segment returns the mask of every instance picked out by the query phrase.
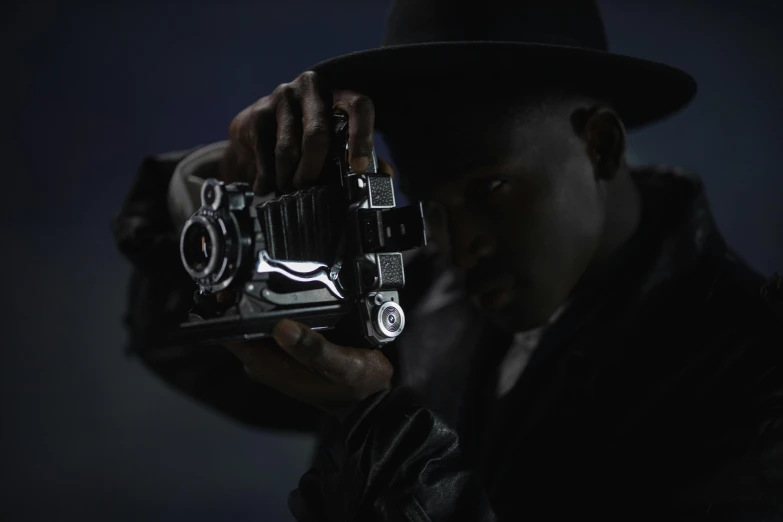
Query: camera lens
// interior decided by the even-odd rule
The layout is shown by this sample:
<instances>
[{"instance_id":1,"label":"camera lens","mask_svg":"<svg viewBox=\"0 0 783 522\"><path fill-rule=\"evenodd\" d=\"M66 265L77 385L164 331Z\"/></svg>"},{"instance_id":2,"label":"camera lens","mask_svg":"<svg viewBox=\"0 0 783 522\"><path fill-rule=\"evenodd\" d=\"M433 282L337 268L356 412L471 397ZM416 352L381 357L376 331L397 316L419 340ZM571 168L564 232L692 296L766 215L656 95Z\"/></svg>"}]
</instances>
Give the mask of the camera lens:
<instances>
[{"instance_id":1,"label":"camera lens","mask_svg":"<svg viewBox=\"0 0 783 522\"><path fill-rule=\"evenodd\" d=\"M228 288L242 265L243 244L237 245L243 238L236 217L228 212L217 212L203 207L187 221L180 237L180 252L182 265L193 280L197 282L202 293L216 293ZM246 248L247 255L252 255L252 250ZM251 240L248 246L252 246Z\"/></svg>"},{"instance_id":2,"label":"camera lens","mask_svg":"<svg viewBox=\"0 0 783 522\"><path fill-rule=\"evenodd\" d=\"M215 265L213 259L216 254L216 245L213 244L213 238L208 225L200 222L192 222L185 232L182 244L182 248L183 258L187 266L192 272L202 274L205 276L209 275L210 267Z\"/></svg>"}]
</instances>

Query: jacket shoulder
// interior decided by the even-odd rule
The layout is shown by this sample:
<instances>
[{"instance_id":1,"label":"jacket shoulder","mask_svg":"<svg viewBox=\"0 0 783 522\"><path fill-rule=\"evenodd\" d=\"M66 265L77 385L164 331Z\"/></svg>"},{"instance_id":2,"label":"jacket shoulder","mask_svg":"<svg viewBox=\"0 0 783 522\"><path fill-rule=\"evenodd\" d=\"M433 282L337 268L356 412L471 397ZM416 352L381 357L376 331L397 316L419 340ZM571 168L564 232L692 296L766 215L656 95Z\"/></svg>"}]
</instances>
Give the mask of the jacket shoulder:
<instances>
[{"instance_id":1,"label":"jacket shoulder","mask_svg":"<svg viewBox=\"0 0 783 522\"><path fill-rule=\"evenodd\" d=\"M753 269L733 252L728 251L723 262L723 268L717 282L715 294L710 298L718 308L727 311L733 311L738 319L743 323L759 325L766 324L777 325L779 330L783 324L783 277L777 273L771 277L765 277Z\"/></svg>"},{"instance_id":2,"label":"jacket shoulder","mask_svg":"<svg viewBox=\"0 0 783 522\"><path fill-rule=\"evenodd\" d=\"M771 279L759 274L729 250L724 261L721 273L707 302L707 313L704 317L703 328L708 330L711 340L708 344L712 352L727 362L734 361L726 367L730 374L736 373L752 380L770 372L783 376L783 302L778 295L770 291L770 285L776 284L776 276Z\"/></svg>"}]
</instances>

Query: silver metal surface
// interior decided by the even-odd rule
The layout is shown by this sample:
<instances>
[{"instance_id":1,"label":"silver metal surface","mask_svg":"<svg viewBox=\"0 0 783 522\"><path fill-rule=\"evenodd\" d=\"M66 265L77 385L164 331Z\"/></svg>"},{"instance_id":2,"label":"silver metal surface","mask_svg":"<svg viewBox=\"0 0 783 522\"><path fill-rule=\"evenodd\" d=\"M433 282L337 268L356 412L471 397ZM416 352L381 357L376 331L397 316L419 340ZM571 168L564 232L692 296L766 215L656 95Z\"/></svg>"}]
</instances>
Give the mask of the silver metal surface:
<instances>
[{"instance_id":1,"label":"silver metal surface","mask_svg":"<svg viewBox=\"0 0 783 522\"><path fill-rule=\"evenodd\" d=\"M375 326L379 332L389 338L393 338L401 334L404 329L405 323L405 316L401 307L396 303L391 301L387 301L380 306L375 313Z\"/></svg>"},{"instance_id":2,"label":"silver metal surface","mask_svg":"<svg viewBox=\"0 0 783 522\"><path fill-rule=\"evenodd\" d=\"M275 304L282 305L288 305L320 302L333 301L338 301L338 298L334 297L327 288L310 290L288 293L277 293L267 289L262 290L262 296L269 301Z\"/></svg>"},{"instance_id":3,"label":"silver metal surface","mask_svg":"<svg viewBox=\"0 0 783 522\"><path fill-rule=\"evenodd\" d=\"M223 192L219 181L213 178L209 178L202 186L201 194L202 206L209 206L215 210L219 209L222 202ZM212 190L215 196L214 202L207 202L206 194L208 190Z\"/></svg>"},{"instance_id":4,"label":"silver metal surface","mask_svg":"<svg viewBox=\"0 0 783 522\"><path fill-rule=\"evenodd\" d=\"M333 256L314 262L310 261L274 259L269 255L265 228L275 225L275 220L265 221L259 213L259 208L269 201L285 197L274 193L261 197L254 195L247 184L225 184L213 179L205 180L201 188L200 220L190 222L194 226L204 226L213 248L209 259L196 252L187 252L194 266L205 267L198 274L192 273L202 293L214 293L235 284L234 278L250 276L251 270L257 274L275 273L294 283L316 283L303 285L291 284L285 293L272 291L268 286L277 282L265 276L235 282L245 291L237 312L241 320L263 321L253 325L243 323L236 328L224 322L223 317L205 318L204 322L218 324L222 330L215 332L218 338L247 339L268 337L267 327L264 321L295 312L306 318L315 317L312 329L330 329L343 313L358 312L363 335L375 348L380 348L401 334L405 326L405 314L399 303L396 288L383 288L381 278L381 263L385 267L386 260L374 251L382 247L377 240L366 237L364 230L359 228L366 220L362 213L372 208L380 211L397 206L393 191L390 197L384 180L377 180L379 161L373 149L367 169L358 173L350 167L347 141L348 119L344 114L336 114L334 130L340 139L330 153L340 172L340 182L346 195L346 223ZM392 222L417 218L409 213L392 213ZM380 238L397 238L388 228L377 232ZM377 221L379 228L383 220L378 216ZM320 313L327 313L329 317L322 318ZM203 241L198 237L192 237L193 241ZM246 268L248 262L257 264ZM294 291L302 286L308 289ZM362 241L369 241L364 248Z\"/></svg>"},{"instance_id":5,"label":"silver metal surface","mask_svg":"<svg viewBox=\"0 0 783 522\"><path fill-rule=\"evenodd\" d=\"M329 267L322 263L299 261L291 261L275 260L270 258L265 250L261 250L256 268L256 273L278 273L292 280L302 282L311 282L315 281L323 283L331 292L337 298L343 299L344 297L329 277Z\"/></svg>"}]
</instances>

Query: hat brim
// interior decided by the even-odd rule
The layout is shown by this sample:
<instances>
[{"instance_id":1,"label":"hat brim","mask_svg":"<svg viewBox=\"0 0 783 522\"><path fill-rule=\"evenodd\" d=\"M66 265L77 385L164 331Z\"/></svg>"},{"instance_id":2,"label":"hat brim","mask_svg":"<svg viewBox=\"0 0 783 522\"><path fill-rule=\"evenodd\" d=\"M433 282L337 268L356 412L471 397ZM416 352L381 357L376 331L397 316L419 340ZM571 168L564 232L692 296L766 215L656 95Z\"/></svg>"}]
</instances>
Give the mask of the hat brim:
<instances>
[{"instance_id":1,"label":"hat brim","mask_svg":"<svg viewBox=\"0 0 783 522\"><path fill-rule=\"evenodd\" d=\"M636 128L652 123L677 112L689 103L696 93L697 85L690 75L674 67L641 59L605 52L573 47L517 42L435 42L382 47L343 55L321 62L310 69L326 80L333 89L350 89L364 94L374 101L377 115L376 127L382 130L394 113L383 109L392 106L401 92L424 90L431 84L437 84L441 89L445 81L457 91L462 80L480 81L489 86L517 86L524 92L527 77L530 83L544 82L575 89L611 102L628 128Z\"/></svg>"}]
</instances>

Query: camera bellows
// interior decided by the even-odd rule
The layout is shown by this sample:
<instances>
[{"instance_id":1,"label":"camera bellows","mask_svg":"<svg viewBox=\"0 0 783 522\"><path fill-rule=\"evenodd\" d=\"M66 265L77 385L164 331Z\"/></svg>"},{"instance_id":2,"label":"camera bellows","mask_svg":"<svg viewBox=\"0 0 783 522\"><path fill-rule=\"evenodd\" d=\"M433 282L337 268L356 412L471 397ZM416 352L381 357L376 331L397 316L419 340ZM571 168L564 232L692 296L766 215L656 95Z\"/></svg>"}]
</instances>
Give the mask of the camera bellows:
<instances>
[{"instance_id":1,"label":"camera bellows","mask_svg":"<svg viewBox=\"0 0 783 522\"><path fill-rule=\"evenodd\" d=\"M342 227L345 221L346 204L339 186L330 185L316 187L285 195L277 199L266 202L258 208L258 214L262 229L265 234L269 256L274 259L287 260L315 261L330 265L334 262Z\"/></svg>"}]
</instances>

